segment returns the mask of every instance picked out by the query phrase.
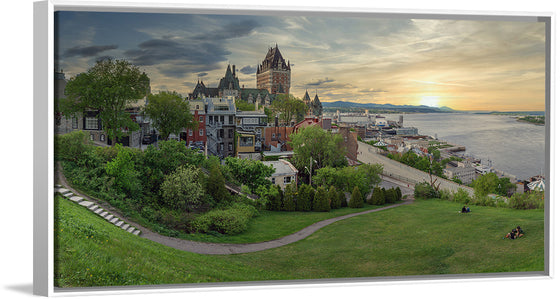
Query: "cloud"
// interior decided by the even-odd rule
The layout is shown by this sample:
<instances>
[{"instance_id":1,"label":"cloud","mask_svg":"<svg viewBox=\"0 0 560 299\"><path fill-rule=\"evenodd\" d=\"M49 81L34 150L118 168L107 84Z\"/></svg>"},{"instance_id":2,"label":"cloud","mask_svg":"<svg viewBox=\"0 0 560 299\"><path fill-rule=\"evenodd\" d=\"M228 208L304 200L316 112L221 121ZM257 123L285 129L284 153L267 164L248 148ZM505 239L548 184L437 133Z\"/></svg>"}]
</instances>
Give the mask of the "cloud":
<instances>
[{"instance_id":1,"label":"cloud","mask_svg":"<svg viewBox=\"0 0 560 299\"><path fill-rule=\"evenodd\" d=\"M242 73L247 75L252 74L254 74L256 71L256 65L255 67L248 65L246 66L245 66L239 70Z\"/></svg>"},{"instance_id":2,"label":"cloud","mask_svg":"<svg viewBox=\"0 0 560 299\"><path fill-rule=\"evenodd\" d=\"M95 59L97 61L111 60L115 58L111 56L106 55L104 56L100 56Z\"/></svg>"},{"instance_id":3,"label":"cloud","mask_svg":"<svg viewBox=\"0 0 560 299\"><path fill-rule=\"evenodd\" d=\"M195 37L195 39L214 40L222 40L241 37L249 35L254 29L260 26L259 23L254 20L241 20L243 21L229 23L220 28L207 33L203 33Z\"/></svg>"},{"instance_id":4,"label":"cloud","mask_svg":"<svg viewBox=\"0 0 560 299\"><path fill-rule=\"evenodd\" d=\"M83 57L89 57L96 56L100 53L109 50L117 49L119 47L116 45L104 45L100 46L90 46L84 47L76 46L68 49L64 52L64 56L67 57L72 57L76 56Z\"/></svg>"},{"instance_id":5,"label":"cloud","mask_svg":"<svg viewBox=\"0 0 560 299\"><path fill-rule=\"evenodd\" d=\"M370 89L363 89L359 90L359 92L366 93L384 93L389 91L385 90L369 88Z\"/></svg>"},{"instance_id":6,"label":"cloud","mask_svg":"<svg viewBox=\"0 0 560 299\"><path fill-rule=\"evenodd\" d=\"M204 77L208 75L208 73L206 72L202 72L197 75L199 77Z\"/></svg>"},{"instance_id":7,"label":"cloud","mask_svg":"<svg viewBox=\"0 0 560 299\"><path fill-rule=\"evenodd\" d=\"M314 81L306 83L306 85L311 86L319 86L324 85L328 83L331 83L335 81L334 79L330 79L327 77L324 79L318 79Z\"/></svg>"}]
</instances>

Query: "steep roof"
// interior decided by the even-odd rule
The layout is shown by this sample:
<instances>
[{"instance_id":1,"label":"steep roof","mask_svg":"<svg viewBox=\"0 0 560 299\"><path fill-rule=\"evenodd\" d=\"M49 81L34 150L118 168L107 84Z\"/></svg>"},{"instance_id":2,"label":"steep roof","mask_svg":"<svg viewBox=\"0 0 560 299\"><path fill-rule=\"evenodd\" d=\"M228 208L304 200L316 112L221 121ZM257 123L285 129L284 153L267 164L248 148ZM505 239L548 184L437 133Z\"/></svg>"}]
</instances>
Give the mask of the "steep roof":
<instances>
[{"instance_id":1,"label":"steep roof","mask_svg":"<svg viewBox=\"0 0 560 299\"><path fill-rule=\"evenodd\" d=\"M233 72L231 67L228 63L228 65L225 76L220 80L218 87L219 90L230 89L240 90L239 83L239 79L236 77L235 72L235 65L233 65Z\"/></svg>"},{"instance_id":2,"label":"steep roof","mask_svg":"<svg viewBox=\"0 0 560 299\"><path fill-rule=\"evenodd\" d=\"M263 61L257 68L257 74L264 72L270 69L289 70L291 69L289 63L283 57L278 48L278 44L273 48L269 48L268 52Z\"/></svg>"}]
</instances>

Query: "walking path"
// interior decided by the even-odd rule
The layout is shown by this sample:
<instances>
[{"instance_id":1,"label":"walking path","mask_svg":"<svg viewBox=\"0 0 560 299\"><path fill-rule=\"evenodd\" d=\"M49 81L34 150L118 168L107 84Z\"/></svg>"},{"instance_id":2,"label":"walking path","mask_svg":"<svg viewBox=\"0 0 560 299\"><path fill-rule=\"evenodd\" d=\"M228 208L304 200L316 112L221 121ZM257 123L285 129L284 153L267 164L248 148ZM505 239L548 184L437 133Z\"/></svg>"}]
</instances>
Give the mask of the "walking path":
<instances>
[{"instance_id":1,"label":"walking path","mask_svg":"<svg viewBox=\"0 0 560 299\"><path fill-rule=\"evenodd\" d=\"M136 235L173 248L194 253L213 255L235 254L244 253L255 252L279 247L299 241L304 239L323 227L338 221L360 215L367 214L409 204L415 199L411 197L400 203L371 210L354 213L325 220L315 223L293 234L274 240L259 243L241 244L211 243L205 243L175 238L161 235L150 230L138 224L126 219L119 214L111 207L105 203L90 196L84 195L70 187L60 169L59 164L56 171L56 179L58 184L55 188L55 192L63 193L67 195L65 197L73 201L77 197L81 198L80 202L88 202L84 206L89 206L89 209L96 213L103 205L117 221L111 223L116 225L119 221L123 221L118 226L124 229L121 225L129 225L126 229ZM91 208L97 206L94 210ZM102 212L97 215L102 215Z\"/></svg>"}]
</instances>

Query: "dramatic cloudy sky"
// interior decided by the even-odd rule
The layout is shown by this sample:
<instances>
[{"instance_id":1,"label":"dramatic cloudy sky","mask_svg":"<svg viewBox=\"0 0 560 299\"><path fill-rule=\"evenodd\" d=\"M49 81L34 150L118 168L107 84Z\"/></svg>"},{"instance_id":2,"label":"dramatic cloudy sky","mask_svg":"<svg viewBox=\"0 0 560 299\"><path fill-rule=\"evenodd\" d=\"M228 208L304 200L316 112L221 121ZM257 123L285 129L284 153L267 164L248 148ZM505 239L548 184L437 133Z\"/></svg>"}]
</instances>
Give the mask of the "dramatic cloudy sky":
<instances>
[{"instance_id":1,"label":"dramatic cloudy sky","mask_svg":"<svg viewBox=\"0 0 560 299\"><path fill-rule=\"evenodd\" d=\"M216 87L228 64L236 65L237 73L241 84L251 88L256 86L255 72L257 63L263 60L269 47L278 46L285 59L289 60L292 67L291 93L300 99L308 89L313 98L316 91L322 101L343 101L440 106L447 106L460 110L545 110L545 24L537 22L462 20L443 20L359 17L331 17L311 15L291 16L275 16L213 15L69 12L56 12L56 67L64 69L67 79L86 70L104 57L128 60L146 72L150 78L153 92L164 90L176 91L186 96L200 78L209 87Z\"/></svg>"}]
</instances>

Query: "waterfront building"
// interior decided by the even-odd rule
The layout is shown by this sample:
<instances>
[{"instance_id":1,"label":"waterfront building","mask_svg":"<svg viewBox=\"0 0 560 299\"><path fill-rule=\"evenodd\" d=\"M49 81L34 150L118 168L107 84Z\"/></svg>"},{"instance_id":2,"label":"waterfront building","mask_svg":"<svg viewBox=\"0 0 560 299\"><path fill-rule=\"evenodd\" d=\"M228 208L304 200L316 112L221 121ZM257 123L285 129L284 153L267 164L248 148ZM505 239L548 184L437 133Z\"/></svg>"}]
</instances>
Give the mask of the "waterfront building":
<instances>
[{"instance_id":1,"label":"waterfront building","mask_svg":"<svg viewBox=\"0 0 560 299\"><path fill-rule=\"evenodd\" d=\"M297 178L298 170L289 162L283 159L279 159L278 161L263 161L263 164L274 167L275 171L268 179L274 184L279 186L283 191L287 185L292 183L297 184Z\"/></svg>"},{"instance_id":2,"label":"waterfront building","mask_svg":"<svg viewBox=\"0 0 560 299\"><path fill-rule=\"evenodd\" d=\"M395 128L396 132L396 135L403 135L407 136L412 135L418 135L418 129L414 127L407 127L403 128Z\"/></svg>"},{"instance_id":3,"label":"waterfront building","mask_svg":"<svg viewBox=\"0 0 560 299\"><path fill-rule=\"evenodd\" d=\"M451 167L443 170L445 176L451 180L452 179L456 177L457 178L464 184L468 185L468 184L472 183L473 180L476 179L476 171L474 167Z\"/></svg>"}]
</instances>

